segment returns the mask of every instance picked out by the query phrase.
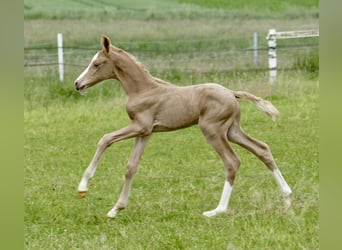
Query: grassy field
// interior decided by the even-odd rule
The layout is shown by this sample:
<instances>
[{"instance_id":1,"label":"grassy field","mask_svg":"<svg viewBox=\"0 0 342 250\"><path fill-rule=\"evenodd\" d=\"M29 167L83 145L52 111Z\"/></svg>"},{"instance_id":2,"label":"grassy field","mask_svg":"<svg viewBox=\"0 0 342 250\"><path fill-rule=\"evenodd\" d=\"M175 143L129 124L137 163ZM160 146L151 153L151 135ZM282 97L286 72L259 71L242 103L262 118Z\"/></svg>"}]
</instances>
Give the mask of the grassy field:
<instances>
[{"instance_id":1,"label":"grassy field","mask_svg":"<svg viewBox=\"0 0 342 250\"><path fill-rule=\"evenodd\" d=\"M226 73L214 68L205 74L199 70L188 73L179 69L183 64L172 63L173 57L163 52L151 55L138 52L144 49L159 49L159 44L148 42L156 40L169 41L168 45L177 40L214 40L212 47L218 46L215 41L223 38L234 38L229 46L241 47L239 38L256 31L263 32L273 25L283 30L318 27L317 7L316 1L292 1L277 7L258 2L268 10L249 16L245 13L253 13L253 1L225 2L223 11L215 9L217 1L161 1L149 0L147 6L137 1L118 1L108 7L117 15L99 19L86 17L95 12L99 13L113 1L67 1L53 1L25 0L24 46L55 42L57 32L63 32L67 45L98 46L99 36L104 33L136 52L141 60L156 75L178 84L192 84L206 82L217 82L232 89L246 90L270 100L280 110L281 119L274 123L249 103L241 101L242 113L242 126L247 133L268 143L284 176L293 190L293 205L291 210L284 211L279 189L266 167L248 152L234 145L235 149L242 161L232 196L228 213L210 219L202 217L202 212L214 208L219 200L224 180L223 164L210 146L206 143L197 126L178 131L153 135L144 153L139 170L135 178L129 204L115 219L106 222L105 215L117 200L121 190L126 163L134 140L119 142L107 150L100 163L95 178L90 182L88 196L84 199L78 199L77 194L78 183L96 148L96 144L103 134L124 127L129 121L125 111L125 96L118 82L107 81L89 90L84 97L73 90L73 81L84 68L67 68L64 84L59 83L55 69L50 67L24 68L24 155L25 175L24 184L25 206L24 223L25 249L273 249L319 249L318 196L319 163L318 159L319 93L319 82L317 76L299 68L295 71L279 71L278 84L267 84L267 72ZM191 69L201 69L203 62L215 63L216 58L197 53L192 55ZM92 51L84 55L83 64L87 64L92 55ZM235 58L227 58L233 65ZM298 17L298 12L307 13ZM277 13L271 15L271 8ZM201 55L204 60L196 60ZM163 69L169 62L168 69ZM160 61L164 57L168 60Z\"/></svg>"},{"instance_id":2,"label":"grassy field","mask_svg":"<svg viewBox=\"0 0 342 250\"><path fill-rule=\"evenodd\" d=\"M60 89L59 83L45 79L25 83L25 111L24 115L25 129L25 244L28 249L226 249L318 249L318 82L295 78L283 79L268 98L280 109L282 117L277 123L273 123L250 104L242 103L243 127L252 135L265 141L269 144L278 163L294 192L293 209L286 213L282 207L282 199L276 184L262 163L249 153L235 146L243 162L237 179L228 214L209 219L203 218L200 213L216 206L221 192L224 175L222 164L214 152L205 142L197 127L170 133L155 134L147 147L134 183L129 206L112 221L106 222L105 215L116 200L121 189L126 162L132 145L132 140L121 142L108 149L101 162L96 177L91 181L88 197L81 199L77 198L76 189L82 173L92 157L98 140L105 133L122 127L129 121L123 107L125 99L120 89L108 82L91 90L86 97L75 95L70 88Z\"/></svg>"},{"instance_id":3,"label":"grassy field","mask_svg":"<svg viewBox=\"0 0 342 250\"><path fill-rule=\"evenodd\" d=\"M307 0L303 1L293 0L284 2L282 1L273 1L263 0L258 2L249 0L239 1L225 1L219 0L213 1L195 0L165 0L161 1L155 0L140 1L134 0L116 0L115 2L108 0L97 1L85 0L80 1L74 0L47 1L41 0L24 0L24 14L26 19L38 19L42 18L59 19L74 19L85 18L95 20L100 18L104 20L121 18L122 19L145 19L149 20L153 19L178 18L189 18L194 19L206 17L225 18L297 18L305 16L318 17L318 0Z\"/></svg>"}]
</instances>

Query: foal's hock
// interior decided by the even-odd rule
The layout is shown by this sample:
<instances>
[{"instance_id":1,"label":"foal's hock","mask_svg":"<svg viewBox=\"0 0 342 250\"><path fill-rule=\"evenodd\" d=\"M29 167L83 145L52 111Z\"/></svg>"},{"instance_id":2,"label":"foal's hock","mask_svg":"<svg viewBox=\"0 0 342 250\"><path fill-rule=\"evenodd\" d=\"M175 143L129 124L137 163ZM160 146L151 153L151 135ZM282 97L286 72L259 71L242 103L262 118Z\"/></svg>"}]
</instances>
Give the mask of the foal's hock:
<instances>
[{"instance_id":1,"label":"foal's hock","mask_svg":"<svg viewBox=\"0 0 342 250\"><path fill-rule=\"evenodd\" d=\"M120 196L116 204L107 214L107 218L112 218L127 205L133 177L137 170L139 162L148 139L153 132L163 132L175 130L198 124L207 141L216 151L221 158L226 170L226 178L221 198L218 205L215 209L203 213L204 216L210 217L227 211L228 205L236 174L240 165L240 160L231 147L229 141L238 144L254 154L265 164L272 173L284 196L286 206L290 206L291 202L290 198L291 190L282 175L275 162L268 145L249 136L240 128L240 113L239 98L248 100L255 104L260 110L275 120L280 112L269 102L246 92L229 90L218 84L210 83L180 87L152 76L134 57L125 51L112 45L108 37L102 36L102 49L96 53L88 66L75 81L75 89L81 92L92 86L106 79L115 79L119 81L128 97L126 109L131 121L126 127L104 135L99 142L94 157L85 171L78 187L79 196L84 197L88 189L88 181L94 176L98 162L106 148L119 141L135 137L135 143L127 165L124 185Z\"/></svg>"}]
</instances>

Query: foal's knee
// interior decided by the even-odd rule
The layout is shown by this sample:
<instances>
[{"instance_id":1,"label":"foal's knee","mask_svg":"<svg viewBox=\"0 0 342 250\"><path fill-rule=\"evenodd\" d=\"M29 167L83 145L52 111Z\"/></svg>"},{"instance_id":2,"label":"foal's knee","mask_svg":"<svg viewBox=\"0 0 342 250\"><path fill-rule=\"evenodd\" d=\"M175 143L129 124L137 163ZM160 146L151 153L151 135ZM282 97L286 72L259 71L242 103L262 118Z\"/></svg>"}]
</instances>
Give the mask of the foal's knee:
<instances>
[{"instance_id":1,"label":"foal's knee","mask_svg":"<svg viewBox=\"0 0 342 250\"><path fill-rule=\"evenodd\" d=\"M128 162L126 169L125 178L127 179L131 179L135 174L137 170L136 165L129 163Z\"/></svg>"}]
</instances>

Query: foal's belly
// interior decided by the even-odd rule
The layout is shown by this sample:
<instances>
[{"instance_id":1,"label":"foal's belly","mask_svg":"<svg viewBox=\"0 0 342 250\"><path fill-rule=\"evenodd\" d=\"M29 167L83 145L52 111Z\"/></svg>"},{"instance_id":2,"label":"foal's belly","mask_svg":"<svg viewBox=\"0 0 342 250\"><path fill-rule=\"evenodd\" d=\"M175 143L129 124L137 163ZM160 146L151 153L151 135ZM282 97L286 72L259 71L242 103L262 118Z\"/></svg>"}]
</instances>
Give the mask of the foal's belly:
<instances>
[{"instance_id":1,"label":"foal's belly","mask_svg":"<svg viewBox=\"0 0 342 250\"><path fill-rule=\"evenodd\" d=\"M180 129L184 128L189 127L198 123L198 119L192 119L194 120L186 119L187 120L182 119L181 121L177 121L173 120L173 121L166 122L162 120L155 120L153 126L153 132L165 132Z\"/></svg>"},{"instance_id":2,"label":"foal's belly","mask_svg":"<svg viewBox=\"0 0 342 250\"><path fill-rule=\"evenodd\" d=\"M153 131L158 132L168 131L173 130L179 129L191 126L198 123L199 115L199 111L198 106L189 96L186 98L181 95L174 95L164 99L163 103L158 108L160 109L156 113L154 118Z\"/></svg>"}]
</instances>

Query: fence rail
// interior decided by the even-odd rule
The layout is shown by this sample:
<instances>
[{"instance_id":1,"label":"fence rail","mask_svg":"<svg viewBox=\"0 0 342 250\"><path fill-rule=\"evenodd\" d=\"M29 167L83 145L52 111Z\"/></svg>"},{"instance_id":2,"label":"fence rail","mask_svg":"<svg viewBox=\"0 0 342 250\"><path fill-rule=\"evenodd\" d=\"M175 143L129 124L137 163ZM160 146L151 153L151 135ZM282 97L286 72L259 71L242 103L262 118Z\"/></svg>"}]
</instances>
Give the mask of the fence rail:
<instances>
[{"instance_id":1,"label":"fence rail","mask_svg":"<svg viewBox=\"0 0 342 250\"><path fill-rule=\"evenodd\" d=\"M166 70L172 70L177 69L184 72L207 73L211 70L218 72L228 72L237 71L241 72L260 71L268 70L267 59L269 56L269 48L266 43L266 40L258 40L256 33L249 37L240 37L232 39L175 40L143 41L134 41L118 42L117 46L123 48L141 59L148 69L154 73L159 73ZM48 67L57 66L56 69L62 65L68 69L77 67L82 68L86 67L93 54L100 49L100 46L75 46L63 45L63 62L58 61L58 50L61 51L60 45L51 43L45 43L24 47L24 67L29 68ZM287 43L280 43L277 48L282 65L281 70L294 70L293 62L294 54L299 54L319 46L318 41L306 40L305 42ZM60 76L62 82L65 76ZM285 35L280 33L283 38Z\"/></svg>"},{"instance_id":2,"label":"fence rail","mask_svg":"<svg viewBox=\"0 0 342 250\"><path fill-rule=\"evenodd\" d=\"M266 37L266 38L268 42L268 52L269 60L268 58L269 68L269 80L271 83L275 83L277 79L277 39L287 39L304 38L319 37L319 31L317 30L309 30L291 31L287 31L277 32L276 29L270 29Z\"/></svg>"}]
</instances>

